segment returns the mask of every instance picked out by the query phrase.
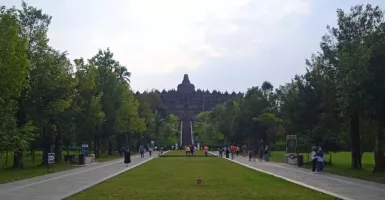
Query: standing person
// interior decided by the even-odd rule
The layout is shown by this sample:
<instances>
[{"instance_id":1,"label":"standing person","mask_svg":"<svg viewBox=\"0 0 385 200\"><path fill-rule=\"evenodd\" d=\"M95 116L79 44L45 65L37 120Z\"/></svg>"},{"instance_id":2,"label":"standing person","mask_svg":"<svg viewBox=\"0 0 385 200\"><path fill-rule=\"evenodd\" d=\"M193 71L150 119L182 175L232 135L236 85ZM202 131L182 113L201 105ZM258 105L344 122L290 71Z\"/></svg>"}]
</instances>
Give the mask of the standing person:
<instances>
[{"instance_id":1,"label":"standing person","mask_svg":"<svg viewBox=\"0 0 385 200\"><path fill-rule=\"evenodd\" d=\"M150 145L149 150L149 156L152 156L152 153L153 149Z\"/></svg>"},{"instance_id":2,"label":"standing person","mask_svg":"<svg viewBox=\"0 0 385 200\"><path fill-rule=\"evenodd\" d=\"M269 162L269 152L270 154L268 146L266 146L264 152L264 160L267 162Z\"/></svg>"},{"instance_id":3,"label":"standing person","mask_svg":"<svg viewBox=\"0 0 385 200\"><path fill-rule=\"evenodd\" d=\"M236 147L236 154L238 157L240 149L239 145L238 144Z\"/></svg>"},{"instance_id":4,"label":"standing person","mask_svg":"<svg viewBox=\"0 0 385 200\"><path fill-rule=\"evenodd\" d=\"M318 147L314 146L313 145L311 154L312 164L312 172L315 172L317 164L317 148Z\"/></svg>"},{"instance_id":5,"label":"standing person","mask_svg":"<svg viewBox=\"0 0 385 200\"><path fill-rule=\"evenodd\" d=\"M323 172L324 166L324 153L321 147L319 147L318 151L316 155L317 155L317 172Z\"/></svg>"},{"instance_id":6,"label":"standing person","mask_svg":"<svg viewBox=\"0 0 385 200\"><path fill-rule=\"evenodd\" d=\"M259 151L259 161L262 162L264 154L264 151L263 146L260 146L258 153Z\"/></svg>"},{"instance_id":7,"label":"standing person","mask_svg":"<svg viewBox=\"0 0 385 200\"><path fill-rule=\"evenodd\" d=\"M144 158L144 150L145 152L144 148L145 149L143 145L140 145L139 149L140 155L141 153L141 158Z\"/></svg>"},{"instance_id":8,"label":"standing person","mask_svg":"<svg viewBox=\"0 0 385 200\"><path fill-rule=\"evenodd\" d=\"M244 143L241 148L243 156L244 157L246 157L248 154L248 150L246 145Z\"/></svg>"},{"instance_id":9,"label":"standing person","mask_svg":"<svg viewBox=\"0 0 385 200\"><path fill-rule=\"evenodd\" d=\"M191 156L194 156L194 151L195 149L193 145L192 145L190 149L191 153Z\"/></svg>"},{"instance_id":10,"label":"standing person","mask_svg":"<svg viewBox=\"0 0 385 200\"><path fill-rule=\"evenodd\" d=\"M164 146L160 147L160 154L163 154L164 148L162 147Z\"/></svg>"},{"instance_id":11,"label":"standing person","mask_svg":"<svg viewBox=\"0 0 385 200\"><path fill-rule=\"evenodd\" d=\"M223 147L219 147L218 149L219 153L218 157L219 155L219 158L221 158L223 157L223 151L224 151Z\"/></svg>"},{"instance_id":12,"label":"standing person","mask_svg":"<svg viewBox=\"0 0 385 200\"><path fill-rule=\"evenodd\" d=\"M127 167L129 163L131 163L130 151L128 147L126 147L124 151L124 162L126 165Z\"/></svg>"},{"instance_id":13,"label":"standing person","mask_svg":"<svg viewBox=\"0 0 385 200\"><path fill-rule=\"evenodd\" d=\"M226 158L229 158L230 149L229 146L225 146L225 150Z\"/></svg>"},{"instance_id":14,"label":"standing person","mask_svg":"<svg viewBox=\"0 0 385 200\"><path fill-rule=\"evenodd\" d=\"M191 155L190 154L190 147L188 145L185 147L186 155L187 156Z\"/></svg>"},{"instance_id":15,"label":"standing person","mask_svg":"<svg viewBox=\"0 0 385 200\"><path fill-rule=\"evenodd\" d=\"M252 149L249 147L248 150L249 161L251 161L252 158L254 153Z\"/></svg>"},{"instance_id":16,"label":"standing person","mask_svg":"<svg viewBox=\"0 0 385 200\"><path fill-rule=\"evenodd\" d=\"M205 145L204 148L205 156L208 156L208 151L209 149L207 145Z\"/></svg>"},{"instance_id":17,"label":"standing person","mask_svg":"<svg viewBox=\"0 0 385 200\"><path fill-rule=\"evenodd\" d=\"M231 158L234 159L234 155L236 152L236 146L235 145L231 145Z\"/></svg>"}]
</instances>

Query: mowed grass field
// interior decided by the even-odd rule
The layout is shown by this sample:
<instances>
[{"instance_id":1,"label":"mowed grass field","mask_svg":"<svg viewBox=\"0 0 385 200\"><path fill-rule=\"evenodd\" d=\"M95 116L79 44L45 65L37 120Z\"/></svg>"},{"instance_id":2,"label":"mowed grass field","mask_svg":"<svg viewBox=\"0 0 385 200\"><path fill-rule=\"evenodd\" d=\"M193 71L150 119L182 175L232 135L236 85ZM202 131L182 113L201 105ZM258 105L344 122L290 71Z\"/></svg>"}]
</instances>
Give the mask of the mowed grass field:
<instances>
[{"instance_id":1,"label":"mowed grass field","mask_svg":"<svg viewBox=\"0 0 385 200\"><path fill-rule=\"evenodd\" d=\"M372 173L374 166L374 154L371 152L364 153L362 159L362 165L363 169L359 170L351 169L351 152L340 152L332 154L332 165L326 164L325 167L325 172L331 173L339 175L351 177L366 180L373 181L381 183L385 183L385 173ZM280 151L272 151L271 154L270 160L274 162L284 162L284 153L286 152ZM304 162L308 162L308 154L304 154ZM330 155L325 156L325 161L329 161ZM311 165L305 165L306 168L311 168Z\"/></svg>"},{"instance_id":2,"label":"mowed grass field","mask_svg":"<svg viewBox=\"0 0 385 200\"><path fill-rule=\"evenodd\" d=\"M42 161L42 151L35 151L35 162L33 162L32 156L29 152L24 154L24 160L23 158L24 168L22 169L12 169L13 159L13 153L8 153L8 160L6 166L6 155L3 155L0 160L0 184L34 177L44 175L48 173L52 173L52 165L47 173L47 168L45 165L41 165ZM59 162L61 163L56 163L54 167L55 167L54 172L58 172L74 168L77 166L63 162ZM115 155L109 155L106 153L102 153L100 157L96 159L96 162L103 162L119 158L121 156Z\"/></svg>"},{"instance_id":3,"label":"mowed grass field","mask_svg":"<svg viewBox=\"0 0 385 200\"><path fill-rule=\"evenodd\" d=\"M280 199L293 200L335 199L335 198L288 182L256 171L224 159L209 157L198 157L192 158L176 157L172 158L156 158L140 166L88 189L66 199L68 200L81 200L85 199L102 200L121 200L125 199L136 200L159 200L180 199L199 200L203 199L214 200L253 199L280 200ZM198 177L202 177L202 184L197 186L196 182ZM169 154L177 154L182 151L171 152Z\"/></svg>"}]
</instances>

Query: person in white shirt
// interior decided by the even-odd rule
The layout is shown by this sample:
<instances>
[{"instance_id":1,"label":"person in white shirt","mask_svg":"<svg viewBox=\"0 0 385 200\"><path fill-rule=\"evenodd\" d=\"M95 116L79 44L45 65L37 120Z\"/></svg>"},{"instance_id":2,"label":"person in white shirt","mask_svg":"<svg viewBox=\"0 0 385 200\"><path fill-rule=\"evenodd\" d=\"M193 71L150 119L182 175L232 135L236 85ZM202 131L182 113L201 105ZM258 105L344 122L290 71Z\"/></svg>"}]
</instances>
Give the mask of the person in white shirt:
<instances>
[{"instance_id":1,"label":"person in white shirt","mask_svg":"<svg viewBox=\"0 0 385 200\"><path fill-rule=\"evenodd\" d=\"M316 150L317 152L317 148L318 147L314 146L313 145L311 154L312 164L312 171L315 172L317 163L317 154Z\"/></svg>"}]
</instances>

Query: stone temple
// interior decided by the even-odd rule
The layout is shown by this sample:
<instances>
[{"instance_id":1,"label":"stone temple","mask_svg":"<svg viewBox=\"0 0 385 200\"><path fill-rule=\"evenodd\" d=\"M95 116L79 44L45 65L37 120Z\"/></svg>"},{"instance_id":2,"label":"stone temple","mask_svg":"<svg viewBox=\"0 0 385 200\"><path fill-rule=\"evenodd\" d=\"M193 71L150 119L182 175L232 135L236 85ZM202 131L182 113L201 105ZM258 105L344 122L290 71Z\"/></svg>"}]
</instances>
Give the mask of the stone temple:
<instances>
[{"instance_id":1,"label":"stone temple","mask_svg":"<svg viewBox=\"0 0 385 200\"><path fill-rule=\"evenodd\" d=\"M196 90L194 85L189 80L188 74L184 74L182 82L177 86L177 90L173 89L168 91L164 90L159 94L162 100L164 106L167 113L175 114L180 120L180 126L179 145L188 145L195 144L195 140L198 139L194 137L193 124L197 120L196 115L203 111L207 111L210 110L218 104L224 103L233 99L238 98L243 96L243 93L237 93L233 92L230 94L227 92L222 93L215 90L211 92L207 90L205 91L198 89Z\"/></svg>"},{"instance_id":2,"label":"stone temple","mask_svg":"<svg viewBox=\"0 0 385 200\"><path fill-rule=\"evenodd\" d=\"M222 93L214 90L213 92L199 90L195 90L195 86L191 83L187 74L185 74L182 81L178 86L176 91L174 90L167 91L163 90L160 95L164 106L168 113L172 113L179 117L180 121L180 132L179 145L187 145L194 144L195 138L193 132L193 123L197 120L196 115L203 111L210 110L217 105L231 100L243 96L243 94L234 92L230 94L227 92Z\"/></svg>"}]
</instances>

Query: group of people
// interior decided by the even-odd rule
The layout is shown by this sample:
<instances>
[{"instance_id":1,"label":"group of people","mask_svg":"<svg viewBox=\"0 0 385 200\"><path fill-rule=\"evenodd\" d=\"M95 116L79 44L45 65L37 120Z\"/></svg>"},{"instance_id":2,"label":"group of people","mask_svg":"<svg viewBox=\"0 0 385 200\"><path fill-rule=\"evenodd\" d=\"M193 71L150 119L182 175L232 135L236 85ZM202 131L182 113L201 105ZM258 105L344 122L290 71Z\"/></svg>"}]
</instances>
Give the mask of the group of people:
<instances>
[{"instance_id":1,"label":"group of people","mask_svg":"<svg viewBox=\"0 0 385 200\"><path fill-rule=\"evenodd\" d=\"M185 148L186 156L194 156L194 152L198 151L197 150L197 146L196 148L194 145L186 145Z\"/></svg>"},{"instance_id":2,"label":"group of people","mask_svg":"<svg viewBox=\"0 0 385 200\"><path fill-rule=\"evenodd\" d=\"M152 152L154 151L158 151L158 147L157 146L153 147L149 145L148 144L147 149L144 145L140 145L138 151L140 154L141 158L144 158L144 155L146 151L146 148L150 156L152 156ZM129 147L127 146L125 146L124 148L123 146L124 163L125 163L127 167L130 162L131 164L131 152ZM163 154L163 147L160 147L159 152L159 154Z\"/></svg>"},{"instance_id":3,"label":"group of people","mask_svg":"<svg viewBox=\"0 0 385 200\"><path fill-rule=\"evenodd\" d=\"M219 154L218 156L221 157L223 157L223 153L225 153L226 158L229 158L231 154L231 157L233 160L235 155L238 156L240 151L240 147L237 145L225 145L227 146L220 147L218 148Z\"/></svg>"},{"instance_id":4,"label":"group of people","mask_svg":"<svg viewBox=\"0 0 385 200\"><path fill-rule=\"evenodd\" d=\"M234 159L235 154L237 157L241 151L242 152L244 157L246 157L247 154L250 162L253 158L255 162L258 153L259 155L260 161L264 161L268 162L269 160L270 152L268 146L264 147L266 148L261 147L260 149L252 149L250 146L248 149L246 145L243 145L241 149L239 145L226 145L228 146L220 147L218 149L219 153L218 157L223 157L223 153L225 153L226 158L229 158L231 155L231 159Z\"/></svg>"},{"instance_id":5,"label":"group of people","mask_svg":"<svg viewBox=\"0 0 385 200\"><path fill-rule=\"evenodd\" d=\"M324 153L321 147L319 147L313 146L312 149L311 157L312 159L312 171L315 172L323 172L324 166Z\"/></svg>"}]
</instances>

